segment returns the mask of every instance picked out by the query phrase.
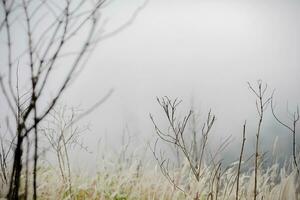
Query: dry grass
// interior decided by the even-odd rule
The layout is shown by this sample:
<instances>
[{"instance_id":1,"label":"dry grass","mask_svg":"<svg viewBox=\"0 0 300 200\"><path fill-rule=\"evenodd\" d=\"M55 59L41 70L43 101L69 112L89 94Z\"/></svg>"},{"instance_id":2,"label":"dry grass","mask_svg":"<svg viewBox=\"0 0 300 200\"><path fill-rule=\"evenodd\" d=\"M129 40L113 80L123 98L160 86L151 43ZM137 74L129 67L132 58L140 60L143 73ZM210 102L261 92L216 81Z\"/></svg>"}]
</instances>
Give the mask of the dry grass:
<instances>
[{"instance_id":1,"label":"dry grass","mask_svg":"<svg viewBox=\"0 0 300 200\"><path fill-rule=\"evenodd\" d=\"M72 195L74 199L112 199L116 200L137 199L197 199L201 200L208 199L221 199L228 200L235 199L235 195L237 163L228 168L222 175L219 182L219 191L217 197L215 191L211 198L209 194L211 187L216 188L216 185L211 185L211 167L205 167L206 173L199 182L195 180L192 173L189 169L187 161L180 169L171 171L178 185L185 190L185 194L172 186L165 177L161 175L159 166L151 167L150 165L141 167L138 162L134 162L129 166L123 169L120 163L116 163L112 166L100 170L93 176L89 176L83 173L78 173L72 177L73 183L73 193ZM279 168L279 164L275 164L269 168L259 171L259 180L258 184L259 192L257 198L267 200L295 200L300 199L299 188L299 179L295 169L288 172L287 167ZM63 182L57 170L49 167L39 168L38 175L38 191L39 199L70 199L68 184ZM245 172L240 174L240 180L239 199L253 199L254 170L251 172Z\"/></svg>"}]
</instances>

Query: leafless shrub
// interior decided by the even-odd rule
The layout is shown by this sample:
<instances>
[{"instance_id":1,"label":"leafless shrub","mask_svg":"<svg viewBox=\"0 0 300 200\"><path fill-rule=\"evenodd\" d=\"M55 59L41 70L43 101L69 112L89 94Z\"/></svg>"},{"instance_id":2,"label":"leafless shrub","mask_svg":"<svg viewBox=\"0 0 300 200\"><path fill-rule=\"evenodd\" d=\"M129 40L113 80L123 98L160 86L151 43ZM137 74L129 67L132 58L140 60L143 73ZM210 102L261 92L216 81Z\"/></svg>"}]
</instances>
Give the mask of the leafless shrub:
<instances>
[{"instance_id":1,"label":"leafless shrub","mask_svg":"<svg viewBox=\"0 0 300 200\"><path fill-rule=\"evenodd\" d=\"M257 82L257 87L254 88L248 81L249 90L255 95L256 99L256 107L258 115L259 120L258 123L256 135L255 154L255 168L254 195L254 200L256 200L258 193L257 183L258 181L258 175L259 161L260 161L262 157L260 154L259 146L260 136L262 125L264 114L264 112L270 102L272 97L266 97L266 92L268 88L268 85L263 83L260 79Z\"/></svg>"},{"instance_id":2,"label":"leafless shrub","mask_svg":"<svg viewBox=\"0 0 300 200\"><path fill-rule=\"evenodd\" d=\"M50 144L50 148L54 151L58 163L59 169L63 182L68 185L69 194L72 199L72 178L70 158L70 152L71 148L78 147L83 150L88 151L87 147L82 143L80 137L88 128L87 126L81 127L75 125L74 121L79 114L74 108L68 108L67 106L63 106L57 109L53 108L49 114L42 125L41 124L40 132L44 133L45 136Z\"/></svg>"},{"instance_id":3,"label":"leafless shrub","mask_svg":"<svg viewBox=\"0 0 300 200\"><path fill-rule=\"evenodd\" d=\"M177 112L177 109L181 102L177 99L173 100L167 97L157 98L157 101L163 110L168 123L168 129L165 131L158 127L157 123L152 115L150 113L150 118L154 126L155 132L158 137L153 148L151 150L160 168L162 173L171 184L177 189L181 191L187 196L187 188L182 188L180 182L181 177L173 174L170 172L175 168L172 168L172 163L168 157L164 152L158 150L157 145L158 141L161 141L172 146L170 147L177 148L180 154L185 158L187 165L196 181L196 182L200 182L203 176L209 177L207 184L209 184L209 191L207 199L218 199L219 195L220 187L224 187L225 183L221 179L222 174L224 174L226 170L221 170L221 162L216 160L216 156L224 150L230 142L230 137L226 138L219 147L217 147L214 153L210 152L207 146L208 144L208 139L216 118L210 110L208 113L205 122L200 124L202 124L200 131L195 128L195 123L199 124L198 119L194 115L194 111L189 110L187 114L180 118ZM210 161L207 166L204 166L205 158L207 152ZM187 128L188 124L192 125L191 130L192 130L190 135ZM199 198L199 194L197 191L195 199ZM186 164L182 163L179 167L183 167ZM208 172L211 176L206 176Z\"/></svg>"},{"instance_id":4,"label":"leafless shrub","mask_svg":"<svg viewBox=\"0 0 300 200\"><path fill-rule=\"evenodd\" d=\"M173 101L166 97L160 98L162 99L157 98L157 101L163 109L169 124L170 132L165 133L159 128L154 120L153 116L150 113L150 118L155 128L155 132L161 140L177 147L187 160L192 171L197 181L200 179L202 172L202 165L204 152L207 142L208 136L215 121L215 116L211 114L210 110L207 116L207 121L203 125L202 130L202 134L203 140L202 145L198 152L195 152L195 149L192 149L193 145L186 142L185 130L188 122L193 112L189 110L187 115L183 117L181 121L178 117L176 111L178 105L182 102L177 99ZM197 153L200 157L195 156ZM192 153L194 150L194 155Z\"/></svg>"}]
</instances>

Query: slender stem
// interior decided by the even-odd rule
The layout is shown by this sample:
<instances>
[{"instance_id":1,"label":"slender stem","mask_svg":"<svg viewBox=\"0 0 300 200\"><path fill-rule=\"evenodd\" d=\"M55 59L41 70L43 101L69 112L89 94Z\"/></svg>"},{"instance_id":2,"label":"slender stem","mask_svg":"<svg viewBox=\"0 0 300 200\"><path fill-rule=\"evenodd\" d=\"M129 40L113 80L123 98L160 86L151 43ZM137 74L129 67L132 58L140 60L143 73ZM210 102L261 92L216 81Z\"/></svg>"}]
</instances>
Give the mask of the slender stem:
<instances>
[{"instance_id":1,"label":"slender stem","mask_svg":"<svg viewBox=\"0 0 300 200\"><path fill-rule=\"evenodd\" d=\"M241 166L244 149L244 145L246 140L245 134L246 130L246 121L243 126L243 134L242 143L240 155L239 160L238 170L237 175L237 179L236 194L236 200L240 199L239 198L239 182L240 176Z\"/></svg>"}]
</instances>

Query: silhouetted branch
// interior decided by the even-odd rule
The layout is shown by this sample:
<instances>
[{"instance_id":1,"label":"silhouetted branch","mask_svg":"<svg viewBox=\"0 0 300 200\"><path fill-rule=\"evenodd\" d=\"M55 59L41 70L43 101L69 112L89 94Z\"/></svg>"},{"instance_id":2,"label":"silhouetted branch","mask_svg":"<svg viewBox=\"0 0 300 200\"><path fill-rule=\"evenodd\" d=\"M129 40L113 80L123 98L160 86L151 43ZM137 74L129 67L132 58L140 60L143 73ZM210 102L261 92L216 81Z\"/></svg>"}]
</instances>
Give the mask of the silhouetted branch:
<instances>
[{"instance_id":1,"label":"silhouetted branch","mask_svg":"<svg viewBox=\"0 0 300 200\"><path fill-rule=\"evenodd\" d=\"M292 146L293 158L294 164L298 174L299 174L299 169L297 159L296 141L296 127L299 120L299 108L297 105L296 111L294 111L292 115L293 117L292 121L292 125L289 125L285 122L284 122L280 119L279 118L275 112L273 101L273 97L271 103L271 110L274 117L277 122L281 125L286 128L291 132L292 136Z\"/></svg>"}]
</instances>

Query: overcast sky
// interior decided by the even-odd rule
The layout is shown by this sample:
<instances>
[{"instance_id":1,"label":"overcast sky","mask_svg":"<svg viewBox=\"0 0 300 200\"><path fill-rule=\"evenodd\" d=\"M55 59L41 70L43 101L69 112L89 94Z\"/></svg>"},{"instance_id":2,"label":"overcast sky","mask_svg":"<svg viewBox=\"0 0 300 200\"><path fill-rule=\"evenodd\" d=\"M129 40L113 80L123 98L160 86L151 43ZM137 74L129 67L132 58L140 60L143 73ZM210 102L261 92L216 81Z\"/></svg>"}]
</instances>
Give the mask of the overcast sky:
<instances>
[{"instance_id":1,"label":"overcast sky","mask_svg":"<svg viewBox=\"0 0 300 200\"><path fill-rule=\"evenodd\" d=\"M133 24L124 31L111 39L102 42L94 53L88 65L79 78L65 96L65 102L86 107L102 96L112 87L115 91L111 98L101 107L87 118L92 124L92 135L100 135L106 132L110 137L115 138L120 135L124 126L128 125L133 134L137 134L147 137L154 133L148 115L151 111L156 117L162 115L154 97L167 95L173 97L178 97L183 100L186 107L190 105L193 98L194 105L205 113L211 108L217 116L216 134L222 136L232 134L238 137L244 120L248 120L250 128L256 124L255 98L247 88L247 80L253 83L260 78L268 83L271 91L276 88L275 98L279 108L284 115L287 101L292 108L300 102L300 94L298 90L300 83L299 75L300 71L300 38L300 1L182 1L152 0L139 15ZM121 13L111 16L112 24L116 25L130 15L130 11L142 3L137 1L129 6L116 1L111 5L110 10L125 8ZM272 118L267 114L265 129L278 131Z\"/></svg>"},{"instance_id":2,"label":"overcast sky","mask_svg":"<svg viewBox=\"0 0 300 200\"><path fill-rule=\"evenodd\" d=\"M162 113L155 99L158 96L178 97L183 100L183 108L188 108L192 103L204 114L211 108L217 117L215 132L219 140L231 134L238 140L241 133L241 128L244 120L248 121L250 130L249 135L254 135L254 129L250 128L256 125L255 98L247 88L247 81L254 83L260 78L268 83L271 92L276 87L275 95L277 107L284 116L287 102L293 108L300 103L300 95L299 91L300 81L300 2L291 0L273 1L244 1L150 0L146 7L140 12L133 24L117 35L101 42L82 73L65 94L62 103L72 106L80 106L84 109L106 94L110 89L114 89L114 93L108 101L88 116L83 122L91 122L91 129L85 141L93 147L98 139L106 134L110 142L121 135L124 127L128 126L133 135L139 135L139 138L151 138L153 130L149 116L150 112L160 120ZM104 12L109 19L106 30L112 30L127 20L137 7L144 2L140 0L124 1L115 0ZM267 114L264 129L266 135L278 134L284 129L279 129L273 119Z\"/></svg>"}]
</instances>

